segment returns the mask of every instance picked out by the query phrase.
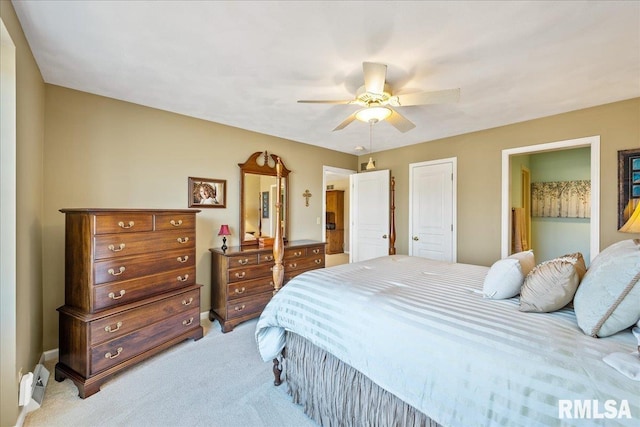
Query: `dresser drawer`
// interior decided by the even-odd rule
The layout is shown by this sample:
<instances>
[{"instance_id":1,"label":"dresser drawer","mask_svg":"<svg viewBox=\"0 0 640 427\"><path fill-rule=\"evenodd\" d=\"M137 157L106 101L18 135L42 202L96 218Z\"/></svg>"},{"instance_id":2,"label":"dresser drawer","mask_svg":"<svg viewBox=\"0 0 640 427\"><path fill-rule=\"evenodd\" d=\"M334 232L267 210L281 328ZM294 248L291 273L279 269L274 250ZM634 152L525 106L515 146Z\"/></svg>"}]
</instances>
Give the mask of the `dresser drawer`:
<instances>
[{"instance_id":1,"label":"dresser drawer","mask_svg":"<svg viewBox=\"0 0 640 427\"><path fill-rule=\"evenodd\" d=\"M180 251L164 252L152 253L144 256L134 257L126 257L95 262L93 267L94 283L99 284L136 278L152 275L157 272L179 269L191 266L195 266L195 248L190 248Z\"/></svg>"},{"instance_id":2,"label":"dresser drawer","mask_svg":"<svg viewBox=\"0 0 640 427\"><path fill-rule=\"evenodd\" d=\"M261 264L269 264L267 263L273 264L274 262L274 257L272 253L263 253L258 255L258 262Z\"/></svg>"},{"instance_id":3,"label":"dresser drawer","mask_svg":"<svg viewBox=\"0 0 640 427\"><path fill-rule=\"evenodd\" d=\"M228 284L228 299L232 300L271 291L272 293L274 288L272 276L262 278L253 280L249 280Z\"/></svg>"},{"instance_id":4,"label":"dresser drawer","mask_svg":"<svg viewBox=\"0 0 640 427\"><path fill-rule=\"evenodd\" d=\"M174 230L178 229L183 230L195 230L195 215L186 213L173 213L169 214L155 214L155 230Z\"/></svg>"},{"instance_id":5,"label":"dresser drawer","mask_svg":"<svg viewBox=\"0 0 640 427\"><path fill-rule=\"evenodd\" d=\"M114 213L102 215L95 215L95 234L103 234L116 233L131 232L152 231L153 227L153 215L150 213L124 213Z\"/></svg>"},{"instance_id":6,"label":"dresser drawer","mask_svg":"<svg viewBox=\"0 0 640 427\"><path fill-rule=\"evenodd\" d=\"M195 284L196 271L195 266L191 266L150 276L124 281L105 284L93 287L94 312L118 305L140 300L150 296L191 285Z\"/></svg>"},{"instance_id":7,"label":"dresser drawer","mask_svg":"<svg viewBox=\"0 0 640 427\"><path fill-rule=\"evenodd\" d=\"M182 334L195 327L200 327L199 314L199 308L192 308L192 310L169 317L123 336L90 348L90 376L121 363L126 360L131 358Z\"/></svg>"},{"instance_id":8,"label":"dresser drawer","mask_svg":"<svg viewBox=\"0 0 640 427\"><path fill-rule=\"evenodd\" d=\"M272 264L266 264L262 265L252 266L241 268L229 269L227 273L228 277L227 281L230 283L235 282L242 281L264 277L269 277L272 273Z\"/></svg>"},{"instance_id":9,"label":"dresser drawer","mask_svg":"<svg viewBox=\"0 0 640 427\"><path fill-rule=\"evenodd\" d=\"M149 304L144 305L136 308L91 322L90 327L90 344L94 346L102 342L114 339L130 333L145 326L162 320L168 316L170 316L187 311L195 307L200 307L200 289L194 289L184 293Z\"/></svg>"},{"instance_id":10,"label":"dresser drawer","mask_svg":"<svg viewBox=\"0 0 640 427\"><path fill-rule=\"evenodd\" d=\"M325 254L325 245L320 245L316 246L307 248L307 255L310 256Z\"/></svg>"},{"instance_id":11,"label":"dresser drawer","mask_svg":"<svg viewBox=\"0 0 640 427\"><path fill-rule=\"evenodd\" d=\"M324 255L318 255L313 257L308 257L301 259L290 259L283 262L285 272L289 271L304 270L321 267L324 266Z\"/></svg>"},{"instance_id":12,"label":"dresser drawer","mask_svg":"<svg viewBox=\"0 0 640 427\"><path fill-rule=\"evenodd\" d=\"M264 308L273 296L272 291L269 291L264 293L229 301L227 305L227 319L231 319L255 313L260 314Z\"/></svg>"},{"instance_id":13,"label":"dresser drawer","mask_svg":"<svg viewBox=\"0 0 640 427\"><path fill-rule=\"evenodd\" d=\"M298 259L303 258L306 256L307 252L307 248L287 248L285 250L283 259L285 260L294 259Z\"/></svg>"},{"instance_id":14,"label":"dresser drawer","mask_svg":"<svg viewBox=\"0 0 640 427\"><path fill-rule=\"evenodd\" d=\"M136 255L149 253L153 252L194 248L195 246L195 232L192 228L183 230L176 230L148 233L135 233L119 234L99 235L94 238L94 256L95 260Z\"/></svg>"},{"instance_id":15,"label":"dresser drawer","mask_svg":"<svg viewBox=\"0 0 640 427\"><path fill-rule=\"evenodd\" d=\"M248 255L228 256L228 262L229 268L235 268L244 266L249 265L254 265L258 264L258 257L257 253L252 255Z\"/></svg>"}]
</instances>

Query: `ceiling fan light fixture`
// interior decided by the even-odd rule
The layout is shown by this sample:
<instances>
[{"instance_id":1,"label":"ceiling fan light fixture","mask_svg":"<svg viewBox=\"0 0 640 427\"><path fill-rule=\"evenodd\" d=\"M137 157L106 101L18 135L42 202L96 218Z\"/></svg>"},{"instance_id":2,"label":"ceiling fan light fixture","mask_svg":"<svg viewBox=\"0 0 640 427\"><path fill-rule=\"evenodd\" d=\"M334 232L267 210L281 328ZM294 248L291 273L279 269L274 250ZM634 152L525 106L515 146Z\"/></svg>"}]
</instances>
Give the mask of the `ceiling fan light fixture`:
<instances>
[{"instance_id":1,"label":"ceiling fan light fixture","mask_svg":"<svg viewBox=\"0 0 640 427\"><path fill-rule=\"evenodd\" d=\"M355 118L363 122L368 123L373 120L377 121L381 121L385 119L391 115L392 111L388 108L380 106L375 106L362 109L357 112Z\"/></svg>"}]
</instances>

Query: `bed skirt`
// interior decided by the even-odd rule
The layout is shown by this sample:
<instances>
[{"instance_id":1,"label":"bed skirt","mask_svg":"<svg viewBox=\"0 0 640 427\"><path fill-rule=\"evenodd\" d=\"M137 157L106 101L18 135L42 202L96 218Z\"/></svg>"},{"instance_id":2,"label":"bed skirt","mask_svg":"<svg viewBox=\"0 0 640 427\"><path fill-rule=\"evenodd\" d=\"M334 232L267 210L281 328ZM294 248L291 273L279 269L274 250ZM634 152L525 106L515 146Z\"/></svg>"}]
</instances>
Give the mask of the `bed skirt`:
<instances>
[{"instance_id":1,"label":"bed skirt","mask_svg":"<svg viewBox=\"0 0 640 427\"><path fill-rule=\"evenodd\" d=\"M287 331L286 338L285 356L283 360L283 370L289 393L295 403L303 406L305 414L321 425L327 427L397 426L402 427L442 427L425 415L374 383L361 373L325 351L317 347L298 335Z\"/></svg>"}]
</instances>

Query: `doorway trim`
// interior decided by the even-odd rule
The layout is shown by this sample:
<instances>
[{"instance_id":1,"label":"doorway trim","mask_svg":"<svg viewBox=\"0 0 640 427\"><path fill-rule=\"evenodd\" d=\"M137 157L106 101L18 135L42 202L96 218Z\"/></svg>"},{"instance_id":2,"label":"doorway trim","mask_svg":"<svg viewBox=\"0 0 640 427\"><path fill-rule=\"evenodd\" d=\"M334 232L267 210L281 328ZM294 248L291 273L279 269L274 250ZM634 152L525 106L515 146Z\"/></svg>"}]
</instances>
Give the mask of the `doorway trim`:
<instances>
[{"instance_id":1,"label":"doorway trim","mask_svg":"<svg viewBox=\"0 0 640 427\"><path fill-rule=\"evenodd\" d=\"M322 194L322 210L321 223L322 227L321 236L322 234L321 241L326 243L326 199L327 179L326 181L327 172L342 175L346 177L357 173L357 171L353 170L323 165L323 169ZM349 203L346 199L345 203ZM351 226L349 223L349 229Z\"/></svg>"},{"instance_id":2,"label":"doorway trim","mask_svg":"<svg viewBox=\"0 0 640 427\"><path fill-rule=\"evenodd\" d=\"M548 151L553 151L584 147L590 147L591 206L590 229L590 260L593 260L600 250L600 220L599 216L600 210L600 135L528 146L502 150L502 189L501 220L501 258L509 256L510 244L510 182L510 157L513 155L530 154Z\"/></svg>"}]
</instances>

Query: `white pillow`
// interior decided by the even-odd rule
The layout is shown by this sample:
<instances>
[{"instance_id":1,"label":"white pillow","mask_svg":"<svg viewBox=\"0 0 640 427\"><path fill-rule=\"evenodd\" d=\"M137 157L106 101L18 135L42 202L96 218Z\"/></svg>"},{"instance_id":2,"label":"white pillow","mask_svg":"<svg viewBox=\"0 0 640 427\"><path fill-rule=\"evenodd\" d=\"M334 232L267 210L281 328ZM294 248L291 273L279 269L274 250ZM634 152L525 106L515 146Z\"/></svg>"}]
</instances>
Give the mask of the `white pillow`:
<instances>
[{"instance_id":1,"label":"white pillow","mask_svg":"<svg viewBox=\"0 0 640 427\"><path fill-rule=\"evenodd\" d=\"M596 337L606 337L633 325L640 319L640 240L629 239L612 244L596 256L586 273L576 293L574 300L574 308L578 324L585 334Z\"/></svg>"},{"instance_id":2,"label":"white pillow","mask_svg":"<svg viewBox=\"0 0 640 427\"><path fill-rule=\"evenodd\" d=\"M506 258L497 261L492 265L484 280L483 291L485 298L494 299L501 299L512 298L520 293L520 289L524 281L524 276L521 265L518 259L514 258Z\"/></svg>"}]
</instances>

